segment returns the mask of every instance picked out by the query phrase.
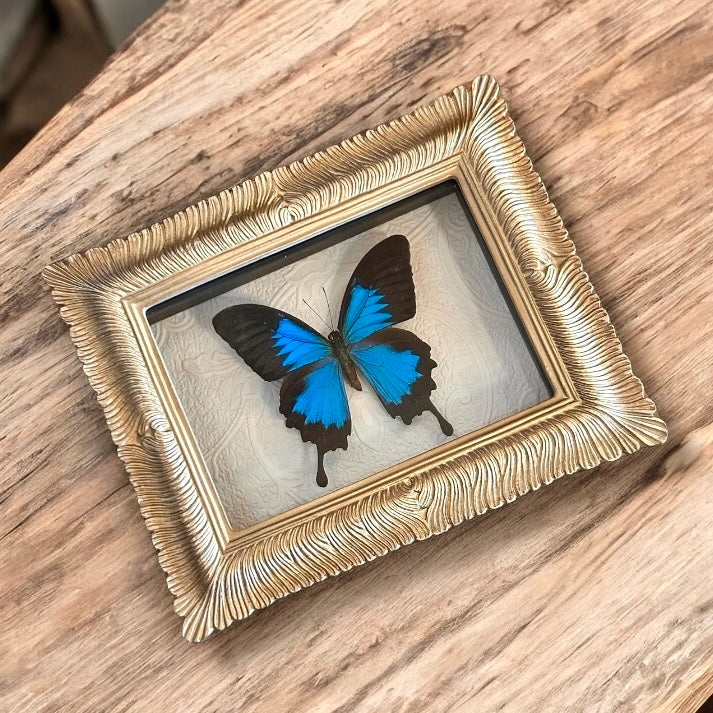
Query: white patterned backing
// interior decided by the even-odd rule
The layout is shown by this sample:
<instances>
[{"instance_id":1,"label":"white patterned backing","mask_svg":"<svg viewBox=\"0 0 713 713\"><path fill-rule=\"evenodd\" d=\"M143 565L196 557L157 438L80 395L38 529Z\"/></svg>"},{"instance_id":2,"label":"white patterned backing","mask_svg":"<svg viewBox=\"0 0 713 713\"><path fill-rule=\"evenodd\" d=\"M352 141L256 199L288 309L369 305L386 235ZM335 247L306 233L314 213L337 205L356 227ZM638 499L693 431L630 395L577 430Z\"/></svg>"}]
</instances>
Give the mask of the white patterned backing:
<instances>
[{"instance_id":1,"label":"white patterned backing","mask_svg":"<svg viewBox=\"0 0 713 713\"><path fill-rule=\"evenodd\" d=\"M233 528L245 527L349 484L446 442L433 415L425 413L408 426L389 416L369 388L359 393L346 386L353 421L348 450L331 451L324 456L329 485L325 490L315 485L316 446L302 441L298 430L288 429L278 409L280 382L265 383L213 332L212 316L227 306L252 301L286 310L326 334L326 329L303 303L303 298L326 317L323 285L336 314L348 279L364 253L383 238L400 232L410 240L417 306L416 317L402 325L430 344L437 366L432 375L438 387L431 396L435 405L454 426L454 439L545 400L550 393L525 342L456 195L451 194L154 324L151 329Z\"/></svg>"}]
</instances>

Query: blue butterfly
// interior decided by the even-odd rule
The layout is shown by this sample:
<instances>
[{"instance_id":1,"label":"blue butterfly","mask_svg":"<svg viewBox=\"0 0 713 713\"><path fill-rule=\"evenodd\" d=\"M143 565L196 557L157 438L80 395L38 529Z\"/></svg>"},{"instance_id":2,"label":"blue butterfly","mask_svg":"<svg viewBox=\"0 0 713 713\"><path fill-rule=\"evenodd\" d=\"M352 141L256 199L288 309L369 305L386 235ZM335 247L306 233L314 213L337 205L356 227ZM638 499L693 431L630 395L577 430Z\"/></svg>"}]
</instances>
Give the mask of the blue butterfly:
<instances>
[{"instance_id":1,"label":"blue butterfly","mask_svg":"<svg viewBox=\"0 0 713 713\"><path fill-rule=\"evenodd\" d=\"M366 253L355 269L344 295L337 327L326 338L292 315L266 306L247 304L227 308L215 315L212 322L216 331L260 377L267 381L282 380L279 409L286 419L286 426L299 429L303 441L316 444L318 459L316 483L323 488L328 482L323 463L325 453L338 448L347 449L351 421L344 381L361 392L363 379L370 385L389 414L409 425L414 417L426 411L433 412L444 435L453 435L453 429L431 402L431 392L437 387L430 375L436 364L430 357L430 346L409 331L392 326L414 317L416 308L409 242L404 235L393 235L382 241Z\"/></svg>"}]
</instances>

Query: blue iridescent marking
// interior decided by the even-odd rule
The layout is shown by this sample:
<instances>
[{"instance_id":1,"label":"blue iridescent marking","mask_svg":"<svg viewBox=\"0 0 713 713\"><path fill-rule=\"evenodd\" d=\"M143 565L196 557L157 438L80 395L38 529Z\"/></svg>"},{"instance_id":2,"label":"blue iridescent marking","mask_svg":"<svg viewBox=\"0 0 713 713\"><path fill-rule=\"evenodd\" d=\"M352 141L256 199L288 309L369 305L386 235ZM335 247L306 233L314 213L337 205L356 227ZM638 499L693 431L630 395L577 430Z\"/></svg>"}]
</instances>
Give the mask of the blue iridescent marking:
<instances>
[{"instance_id":1,"label":"blue iridescent marking","mask_svg":"<svg viewBox=\"0 0 713 713\"><path fill-rule=\"evenodd\" d=\"M410 392L411 385L421 376L417 369L420 356L409 350L398 351L389 346L382 344L377 344L362 346L356 344L351 351L351 355L355 363L364 376L370 383L382 400L391 404L400 404Z\"/></svg>"},{"instance_id":2,"label":"blue iridescent marking","mask_svg":"<svg viewBox=\"0 0 713 713\"><path fill-rule=\"evenodd\" d=\"M286 368L294 370L328 356L332 352L328 342L319 335L283 317L279 322L273 334L274 345Z\"/></svg>"},{"instance_id":3,"label":"blue iridescent marking","mask_svg":"<svg viewBox=\"0 0 713 713\"><path fill-rule=\"evenodd\" d=\"M369 336L375 332L392 324L391 316L387 309L386 303L378 291L355 284L351 290L342 328L342 332L346 342L351 343L357 342Z\"/></svg>"},{"instance_id":4,"label":"blue iridescent marking","mask_svg":"<svg viewBox=\"0 0 713 713\"><path fill-rule=\"evenodd\" d=\"M343 426L348 416L348 404L339 365L335 359L331 358L322 365L317 367L305 377L303 390L296 399L293 407L294 411L304 415L306 424L318 423L326 428L332 426L339 427Z\"/></svg>"}]
</instances>

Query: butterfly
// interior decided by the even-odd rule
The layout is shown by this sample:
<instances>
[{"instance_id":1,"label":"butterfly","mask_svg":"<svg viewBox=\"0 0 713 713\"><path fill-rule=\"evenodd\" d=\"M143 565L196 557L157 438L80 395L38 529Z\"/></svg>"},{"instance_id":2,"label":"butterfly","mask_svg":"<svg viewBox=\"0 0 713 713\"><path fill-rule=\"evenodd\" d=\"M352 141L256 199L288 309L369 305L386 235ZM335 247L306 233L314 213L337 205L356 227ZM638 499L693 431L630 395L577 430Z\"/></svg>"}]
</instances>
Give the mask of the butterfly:
<instances>
[{"instance_id":1,"label":"butterfly","mask_svg":"<svg viewBox=\"0 0 713 713\"><path fill-rule=\"evenodd\" d=\"M411 332L393 326L415 316L416 302L408 239L402 235L392 235L371 248L359 262L348 283L342 302L337 326L326 338L304 322L284 311L257 304L243 304L226 308L215 315L212 321L215 330L255 373L268 382L283 379L280 391L279 410L286 420L286 426L299 429L303 441L315 444L317 449L317 485L326 487L328 480L324 467L324 453L338 449L347 449L352 424L344 382L358 391L362 391L362 380L369 384L391 417L400 417L407 426L417 416L429 410L436 418L444 435L453 435L453 428L431 402L431 393L437 387L430 374L437 364L430 357L431 347Z\"/></svg>"}]
</instances>

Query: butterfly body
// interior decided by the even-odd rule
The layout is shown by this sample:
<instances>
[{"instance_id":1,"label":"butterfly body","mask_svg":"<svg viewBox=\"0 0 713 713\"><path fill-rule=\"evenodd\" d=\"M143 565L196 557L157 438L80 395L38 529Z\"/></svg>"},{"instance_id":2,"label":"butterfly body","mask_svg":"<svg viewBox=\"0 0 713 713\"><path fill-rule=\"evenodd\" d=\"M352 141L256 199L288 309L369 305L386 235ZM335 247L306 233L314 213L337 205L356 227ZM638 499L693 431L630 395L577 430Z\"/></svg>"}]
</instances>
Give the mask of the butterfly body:
<instances>
[{"instance_id":1,"label":"butterfly body","mask_svg":"<svg viewBox=\"0 0 713 713\"><path fill-rule=\"evenodd\" d=\"M350 355L349 350L342 334L338 330L334 330L326 337L332 346L333 353L340 365L344 377L353 388L358 391L362 391L362 385L360 381L355 363Z\"/></svg>"},{"instance_id":2,"label":"butterfly body","mask_svg":"<svg viewBox=\"0 0 713 713\"><path fill-rule=\"evenodd\" d=\"M261 305L245 304L224 309L212 318L215 330L261 378L267 381L282 379L279 408L288 426L299 429L303 440L317 446L317 484L324 488L328 482L323 462L325 453L339 448L346 449L351 431L351 419L344 383L361 392L363 380L367 382L389 414L407 424L424 411L433 412L444 435L452 435L453 428L433 405L430 396L436 385L430 375L436 364L430 357L430 346L409 331L392 326L414 316L416 307L408 241L403 235L394 235L380 242L362 258L349 281L342 303L337 327L325 337L297 318L285 312Z\"/></svg>"}]
</instances>

